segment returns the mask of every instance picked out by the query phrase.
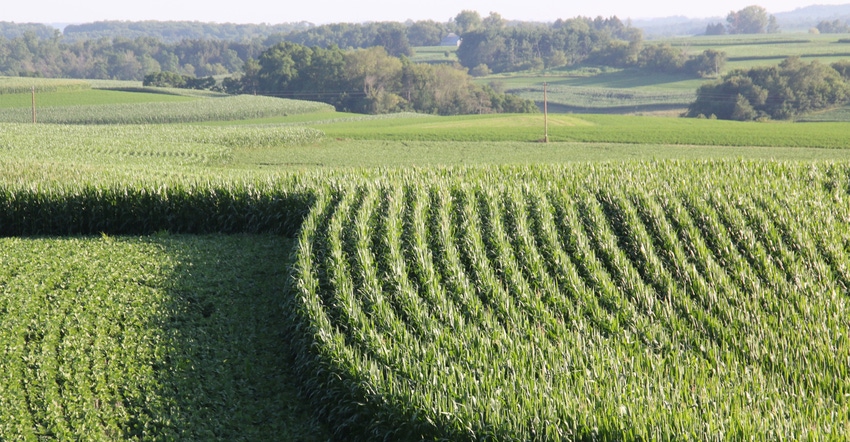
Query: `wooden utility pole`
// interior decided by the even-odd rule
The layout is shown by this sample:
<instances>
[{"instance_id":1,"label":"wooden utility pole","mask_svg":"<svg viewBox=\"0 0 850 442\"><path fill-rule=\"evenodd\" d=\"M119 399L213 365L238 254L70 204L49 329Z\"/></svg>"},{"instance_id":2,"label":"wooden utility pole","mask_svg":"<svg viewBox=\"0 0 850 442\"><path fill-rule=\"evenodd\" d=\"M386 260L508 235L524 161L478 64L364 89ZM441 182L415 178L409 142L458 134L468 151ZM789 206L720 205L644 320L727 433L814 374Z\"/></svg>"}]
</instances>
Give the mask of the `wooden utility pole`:
<instances>
[{"instance_id":1,"label":"wooden utility pole","mask_svg":"<svg viewBox=\"0 0 850 442\"><path fill-rule=\"evenodd\" d=\"M35 88L36 87L32 86L32 123L35 124L37 120L36 117L36 109L35 92Z\"/></svg>"},{"instance_id":2,"label":"wooden utility pole","mask_svg":"<svg viewBox=\"0 0 850 442\"><path fill-rule=\"evenodd\" d=\"M547 84L545 81L543 84L543 91L544 113L544 143L549 143L548 126L548 111L547 88Z\"/></svg>"}]
</instances>

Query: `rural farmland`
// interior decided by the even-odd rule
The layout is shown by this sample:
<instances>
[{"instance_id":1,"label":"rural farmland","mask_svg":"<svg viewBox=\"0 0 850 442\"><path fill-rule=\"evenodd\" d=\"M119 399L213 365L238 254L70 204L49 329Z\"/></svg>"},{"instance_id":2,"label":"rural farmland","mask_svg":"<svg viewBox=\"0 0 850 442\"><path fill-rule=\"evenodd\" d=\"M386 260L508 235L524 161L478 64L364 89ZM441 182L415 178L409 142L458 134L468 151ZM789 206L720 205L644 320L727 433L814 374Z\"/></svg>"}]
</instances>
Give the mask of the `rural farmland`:
<instances>
[{"instance_id":1,"label":"rural farmland","mask_svg":"<svg viewBox=\"0 0 850 442\"><path fill-rule=\"evenodd\" d=\"M731 121L677 117L693 100L700 81L676 75L637 76L631 70L582 68L486 75L475 82L498 82L538 102L541 83L554 84L552 101L587 111L548 114L545 144L543 113L440 115L411 112L365 114L342 111L327 103L257 95L145 86L138 82L0 77L0 401L0 440L606 440L844 440L850 432L850 175L846 105L788 120ZM789 56L844 57L833 36L758 37L724 36L668 41L673 46L729 49L735 63L764 63L753 47L768 47L776 65ZM432 47L420 62L438 64L455 55Z\"/></svg>"}]
</instances>

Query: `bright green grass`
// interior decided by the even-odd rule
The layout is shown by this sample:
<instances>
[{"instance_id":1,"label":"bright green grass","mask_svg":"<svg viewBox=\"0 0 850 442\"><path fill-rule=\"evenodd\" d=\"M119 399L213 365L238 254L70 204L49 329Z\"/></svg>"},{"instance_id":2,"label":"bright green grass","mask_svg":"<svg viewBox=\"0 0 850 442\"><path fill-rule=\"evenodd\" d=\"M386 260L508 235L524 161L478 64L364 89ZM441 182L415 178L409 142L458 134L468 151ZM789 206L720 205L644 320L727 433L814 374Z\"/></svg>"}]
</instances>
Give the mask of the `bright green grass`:
<instances>
[{"instance_id":1,"label":"bright green grass","mask_svg":"<svg viewBox=\"0 0 850 442\"><path fill-rule=\"evenodd\" d=\"M143 93L107 90L92 89L88 90L75 90L40 93L36 93L36 102L37 110L43 107L52 107L94 105L127 104L192 101L198 99L192 97L158 93ZM0 95L0 108L25 108L29 110L32 104L32 97L30 93Z\"/></svg>"},{"instance_id":2,"label":"bright green grass","mask_svg":"<svg viewBox=\"0 0 850 442\"><path fill-rule=\"evenodd\" d=\"M291 240L270 236L160 236L137 238L113 237L20 239L0 239L0 323L0 373L0 439L7 440L143 440L326 440L328 436L297 397L298 382L292 377L281 297L287 283Z\"/></svg>"}]
</instances>

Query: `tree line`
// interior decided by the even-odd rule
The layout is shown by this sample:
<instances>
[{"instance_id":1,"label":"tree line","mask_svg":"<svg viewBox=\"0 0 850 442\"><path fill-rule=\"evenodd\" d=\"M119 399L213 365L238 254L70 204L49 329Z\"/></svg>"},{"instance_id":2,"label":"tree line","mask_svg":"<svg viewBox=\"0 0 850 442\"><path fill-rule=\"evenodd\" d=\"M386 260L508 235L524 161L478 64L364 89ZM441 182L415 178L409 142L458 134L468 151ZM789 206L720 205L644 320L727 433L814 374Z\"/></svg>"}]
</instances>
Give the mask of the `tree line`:
<instances>
[{"instance_id":1,"label":"tree line","mask_svg":"<svg viewBox=\"0 0 850 442\"><path fill-rule=\"evenodd\" d=\"M775 16L769 14L765 8L757 5L752 5L737 11L732 11L728 14L726 19L727 23L725 26L721 23L712 23L707 25L705 35L711 35L740 34L763 34L767 33L771 34L780 32L780 28Z\"/></svg>"},{"instance_id":2,"label":"tree line","mask_svg":"<svg viewBox=\"0 0 850 442\"><path fill-rule=\"evenodd\" d=\"M518 113L539 111L532 101L499 92L491 87L475 84L465 70L449 65L415 64L405 57L393 57L381 46L358 49L343 50L335 46L324 48L317 46L311 47L289 42L282 42L263 52L257 59L247 61L243 74L225 79L222 86L229 93L250 93L326 102L343 111L375 114L402 111L411 111L444 115L503 112Z\"/></svg>"},{"instance_id":3,"label":"tree line","mask_svg":"<svg viewBox=\"0 0 850 442\"><path fill-rule=\"evenodd\" d=\"M167 43L177 43L184 40L219 40L235 42L246 42L265 39L273 35L286 34L303 30L315 26L307 22L300 22L276 24L254 24L212 23L192 21L147 21L99 21L91 23L77 24L72 24L65 27L62 32L65 41L71 42L118 37L132 39L148 37L157 39Z\"/></svg>"},{"instance_id":4,"label":"tree line","mask_svg":"<svg viewBox=\"0 0 850 442\"><path fill-rule=\"evenodd\" d=\"M691 117L704 117L745 121L765 119L790 119L805 113L847 104L850 100L850 61L842 61L827 65L814 61L805 64L799 57L790 57L777 66L759 67L742 70L735 70L727 74L719 81L701 86L698 90L696 100L689 108L687 115Z\"/></svg>"},{"instance_id":5,"label":"tree line","mask_svg":"<svg viewBox=\"0 0 850 442\"><path fill-rule=\"evenodd\" d=\"M161 71L200 77L234 74L240 72L248 60L257 57L259 53L281 42L289 42L311 47L354 49L381 46L393 57L411 56L415 46L435 46L450 32L461 34L464 42L457 53L462 65L474 73L504 72L587 63L619 67L637 66L649 69L663 65L665 71L678 70L690 71L695 63L686 64L688 56L663 47L644 45L640 30L625 24L615 17L594 19L578 17L547 24L509 22L495 12L484 18L474 11L463 11L445 23L428 20L421 21L350 24L342 23L318 26L301 23L278 27L263 25L218 25L190 22L101 22L67 27L64 34L41 25L0 25L0 75L136 80ZM287 29L287 32L266 35L270 30ZM187 38L202 35L208 38Z\"/></svg>"},{"instance_id":6,"label":"tree line","mask_svg":"<svg viewBox=\"0 0 850 442\"><path fill-rule=\"evenodd\" d=\"M226 75L240 71L248 59L257 57L265 48L261 42L240 43L218 40L182 40L176 43L166 43L151 37L142 37L131 39L116 37L66 43L58 33L50 38L39 38L36 33L28 31L15 38L0 37L0 75L13 76L33 76L63 78L142 80L146 74L161 72L173 72L191 76L203 76Z\"/></svg>"},{"instance_id":7,"label":"tree line","mask_svg":"<svg viewBox=\"0 0 850 442\"><path fill-rule=\"evenodd\" d=\"M665 43L645 44L641 31L625 24L616 17L591 19L582 17L567 20L557 20L552 26L489 26L484 24L479 28L464 34L463 43L457 52L460 63L474 73L498 73L558 67L582 64L591 64L622 68L636 68L654 72L687 74L702 77L716 76L726 64L726 53L710 49L698 54L689 54L684 50Z\"/></svg>"}]
</instances>

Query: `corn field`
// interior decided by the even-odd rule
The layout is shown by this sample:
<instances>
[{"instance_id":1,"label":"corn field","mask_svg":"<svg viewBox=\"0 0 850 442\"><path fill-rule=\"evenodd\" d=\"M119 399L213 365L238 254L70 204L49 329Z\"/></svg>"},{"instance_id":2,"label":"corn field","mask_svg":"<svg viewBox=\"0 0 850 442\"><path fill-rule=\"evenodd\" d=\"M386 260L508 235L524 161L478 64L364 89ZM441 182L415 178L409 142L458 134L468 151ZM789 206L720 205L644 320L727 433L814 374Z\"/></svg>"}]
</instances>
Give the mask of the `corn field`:
<instances>
[{"instance_id":1,"label":"corn field","mask_svg":"<svg viewBox=\"0 0 850 442\"><path fill-rule=\"evenodd\" d=\"M157 124L244 120L274 117L333 110L333 106L320 103L260 96L242 95L201 99L183 102L159 102L54 106L38 107L37 112L37 121L43 123L93 125L126 124ZM31 122L32 114L30 108L0 108L0 122L19 123Z\"/></svg>"},{"instance_id":2,"label":"corn field","mask_svg":"<svg viewBox=\"0 0 850 442\"><path fill-rule=\"evenodd\" d=\"M37 93L74 90L82 90L91 89L89 81L69 79L53 79L0 76L0 95L22 93L30 93L34 88Z\"/></svg>"},{"instance_id":3,"label":"corn field","mask_svg":"<svg viewBox=\"0 0 850 442\"><path fill-rule=\"evenodd\" d=\"M693 163L502 169L424 178L413 173L390 179L351 184L342 191L321 191L301 230L295 272L299 297L292 309L302 339L299 366L315 406L336 425L340 435L357 434L364 439L535 440L835 440L850 432L850 321L847 310L850 254L848 171L844 166L798 166L757 163Z\"/></svg>"},{"instance_id":4,"label":"corn field","mask_svg":"<svg viewBox=\"0 0 850 442\"><path fill-rule=\"evenodd\" d=\"M314 410L345 439L552 440L836 440L850 434L850 311L850 171L846 163L712 162L648 162L529 166L333 171L239 180L186 178L132 183L5 183L0 190L0 235L42 235L263 232L296 237L291 292L282 295L299 384ZM6 363L51 396L53 381L16 359ZM59 419L62 407L39 395L36 412ZM22 398L2 396L17 415L28 415ZM129 427L117 424L103 434L123 434ZM49 326L38 342L55 337ZM0 304L4 318L12 305Z\"/></svg>"}]
</instances>

